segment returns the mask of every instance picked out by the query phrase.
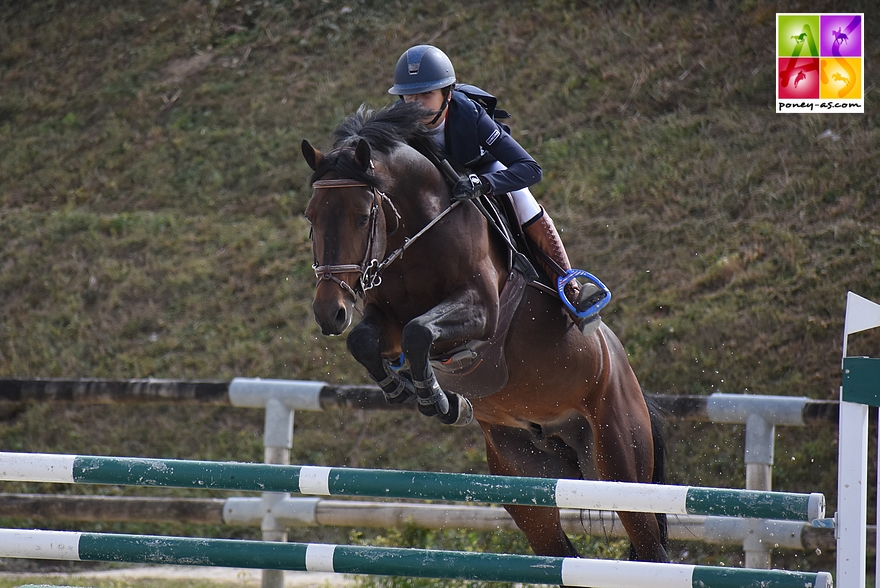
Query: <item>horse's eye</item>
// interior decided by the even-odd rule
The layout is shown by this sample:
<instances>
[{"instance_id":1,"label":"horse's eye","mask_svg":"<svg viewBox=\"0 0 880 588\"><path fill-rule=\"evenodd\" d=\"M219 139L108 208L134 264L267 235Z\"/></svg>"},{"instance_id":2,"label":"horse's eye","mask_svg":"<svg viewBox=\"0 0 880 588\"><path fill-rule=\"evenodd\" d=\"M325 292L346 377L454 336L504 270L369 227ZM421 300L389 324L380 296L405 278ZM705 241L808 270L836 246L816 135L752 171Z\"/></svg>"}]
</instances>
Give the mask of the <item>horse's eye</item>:
<instances>
[{"instance_id":1,"label":"horse's eye","mask_svg":"<svg viewBox=\"0 0 880 588\"><path fill-rule=\"evenodd\" d=\"M356 222L358 227L363 227L367 225L369 221L369 217L368 215L364 215L359 217L358 217Z\"/></svg>"}]
</instances>

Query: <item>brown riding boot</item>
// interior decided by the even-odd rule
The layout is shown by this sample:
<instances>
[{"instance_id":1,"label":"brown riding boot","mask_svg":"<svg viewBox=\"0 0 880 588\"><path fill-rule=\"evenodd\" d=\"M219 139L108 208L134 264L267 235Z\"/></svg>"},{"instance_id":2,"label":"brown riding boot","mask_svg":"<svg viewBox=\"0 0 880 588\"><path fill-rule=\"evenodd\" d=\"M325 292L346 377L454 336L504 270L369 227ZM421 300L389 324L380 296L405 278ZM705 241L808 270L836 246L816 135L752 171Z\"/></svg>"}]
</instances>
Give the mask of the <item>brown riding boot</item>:
<instances>
[{"instance_id":1,"label":"brown riding boot","mask_svg":"<svg viewBox=\"0 0 880 588\"><path fill-rule=\"evenodd\" d=\"M524 233L533 243L553 261L558 268L549 262L540 255L536 255L536 259L555 285L557 278L572 268L564 246L552 220L543 208L541 216L523 226ZM564 292L566 297L578 312L583 312L604 297L605 293L594 284L590 283L586 284L582 287L576 280L571 280L565 285ZM580 320L578 325L584 334L590 334L598 325L600 316L596 315Z\"/></svg>"},{"instance_id":2,"label":"brown riding boot","mask_svg":"<svg viewBox=\"0 0 880 588\"><path fill-rule=\"evenodd\" d=\"M553 261L559 267L555 267L541 255L536 255L536 259L555 286L556 279L572 268L564 246L552 220L542 208L542 215L523 226L524 232L537 248ZM565 292L566 296L573 305L577 302L579 291L579 284L573 280L566 285Z\"/></svg>"}]
</instances>

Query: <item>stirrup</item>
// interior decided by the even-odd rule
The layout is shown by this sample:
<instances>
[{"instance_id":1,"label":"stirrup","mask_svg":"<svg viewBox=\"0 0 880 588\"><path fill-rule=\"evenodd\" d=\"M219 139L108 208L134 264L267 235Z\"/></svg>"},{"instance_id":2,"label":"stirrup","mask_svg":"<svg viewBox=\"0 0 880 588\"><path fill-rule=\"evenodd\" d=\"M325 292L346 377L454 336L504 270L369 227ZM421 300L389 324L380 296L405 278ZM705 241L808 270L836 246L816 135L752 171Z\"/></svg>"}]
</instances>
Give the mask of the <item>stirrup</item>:
<instances>
[{"instance_id":1,"label":"stirrup","mask_svg":"<svg viewBox=\"0 0 880 588\"><path fill-rule=\"evenodd\" d=\"M557 281L557 290L560 298L563 303L577 320L579 325L586 324L590 322L584 319L590 319L599 313L599 311L607 305L611 298L611 292L599 279L584 270L574 269L567 271L565 275L559 277ZM564 293L564 289L567 284L572 281L577 280L577 278L585 278L599 289L597 293L600 292L605 293L602 297L586 308L579 311L568 299Z\"/></svg>"}]
</instances>

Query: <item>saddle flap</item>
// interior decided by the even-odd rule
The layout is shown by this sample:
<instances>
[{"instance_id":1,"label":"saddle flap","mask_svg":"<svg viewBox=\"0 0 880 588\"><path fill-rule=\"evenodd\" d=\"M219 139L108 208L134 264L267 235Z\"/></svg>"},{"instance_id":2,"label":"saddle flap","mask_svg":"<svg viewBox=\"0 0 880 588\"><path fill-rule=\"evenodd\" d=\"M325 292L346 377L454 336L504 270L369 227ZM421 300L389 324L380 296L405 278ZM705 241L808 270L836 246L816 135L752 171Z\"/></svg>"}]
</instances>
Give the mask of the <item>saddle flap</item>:
<instances>
[{"instance_id":1,"label":"saddle flap","mask_svg":"<svg viewBox=\"0 0 880 588\"><path fill-rule=\"evenodd\" d=\"M495 393L508 383L509 373L504 352L504 346L511 323L522 299L526 283L522 274L517 271L511 271L501 293L499 304L499 318L495 331L488 339L468 342L441 357L430 359L439 383L444 390L458 393L467 398L482 398Z\"/></svg>"}]
</instances>

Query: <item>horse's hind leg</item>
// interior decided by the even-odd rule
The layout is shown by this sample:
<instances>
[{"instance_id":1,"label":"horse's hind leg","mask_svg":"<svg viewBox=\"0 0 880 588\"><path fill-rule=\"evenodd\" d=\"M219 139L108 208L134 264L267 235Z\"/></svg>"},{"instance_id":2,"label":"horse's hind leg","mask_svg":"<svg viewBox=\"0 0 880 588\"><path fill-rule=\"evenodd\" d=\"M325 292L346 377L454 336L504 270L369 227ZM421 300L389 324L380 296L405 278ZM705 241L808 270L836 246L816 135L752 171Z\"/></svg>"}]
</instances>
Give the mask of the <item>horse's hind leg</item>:
<instances>
[{"instance_id":1,"label":"horse's hind leg","mask_svg":"<svg viewBox=\"0 0 880 588\"><path fill-rule=\"evenodd\" d=\"M549 452L535 445L536 437L532 432L521 429L481 423L486 443L489 471L493 474L500 475L557 478L580 478L576 457L572 452L571 459L562 458L556 451ZM536 555L567 557L577 557L578 553L562 528L558 508L519 506L504 506L524 534Z\"/></svg>"},{"instance_id":2,"label":"horse's hind leg","mask_svg":"<svg viewBox=\"0 0 880 588\"><path fill-rule=\"evenodd\" d=\"M633 397L617 390L592 406L596 464L602 480L650 483L656 481L653 424L641 393ZM637 558L646 561L669 562L665 546L665 529L661 529L661 523L665 520L652 513L617 512L629 536Z\"/></svg>"}]
</instances>

